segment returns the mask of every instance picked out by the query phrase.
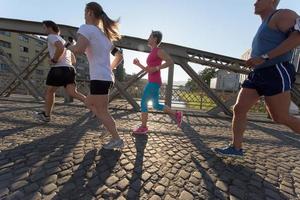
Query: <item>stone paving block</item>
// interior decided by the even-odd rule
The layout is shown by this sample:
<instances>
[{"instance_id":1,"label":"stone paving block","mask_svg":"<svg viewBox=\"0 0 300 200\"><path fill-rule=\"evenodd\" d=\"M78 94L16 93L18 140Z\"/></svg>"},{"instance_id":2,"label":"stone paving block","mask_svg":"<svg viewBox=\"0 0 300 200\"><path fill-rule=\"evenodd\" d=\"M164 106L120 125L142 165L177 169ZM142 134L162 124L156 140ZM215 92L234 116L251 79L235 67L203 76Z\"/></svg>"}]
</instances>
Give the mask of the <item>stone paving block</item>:
<instances>
[{"instance_id":1,"label":"stone paving block","mask_svg":"<svg viewBox=\"0 0 300 200\"><path fill-rule=\"evenodd\" d=\"M23 200L25 196L25 194L21 191L16 191L12 193L6 197L6 200Z\"/></svg>"},{"instance_id":2,"label":"stone paving block","mask_svg":"<svg viewBox=\"0 0 300 200\"><path fill-rule=\"evenodd\" d=\"M24 187L24 192L25 190L26 194L29 194L34 192L38 190L39 189L39 185L37 183L34 183L27 185Z\"/></svg>"},{"instance_id":3,"label":"stone paving block","mask_svg":"<svg viewBox=\"0 0 300 200\"><path fill-rule=\"evenodd\" d=\"M51 183L52 184L49 184L43 187L42 190L45 195L48 195L52 193L53 191L57 189L57 186L55 184Z\"/></svg>"},{"instance_id":4,"label":"stone paving block","mask_svg":"<svg viewBox=\"0 0 300 200\"><path fill-rule=\"evenodd\" d=\"M20 181L19 181L12 184L10 189L11 191L15 191L23 187L28 184L28 182L24 180Z\"/></svg>"},{"instance_id":5,"label":"stone paving block","mask_svg":"<svg viewBox=\"0 0 300 200\"><path fill-rule=\"evenodd\" d=\"M0 189L0 198L1 198L8 195L9 193L9 189L7 188L2 188L4 189Z\"/></svg>"},{"instance_id":6,"label":"stone paving block","mask_svg":"<svg viewBox=\"0 0 300 200\"><path fill-rule=\"evenodd\" d=\"M13 109L1 112L1 118L0 131L12 129L18 127L30 126L29 129L19 131L9 136L1 138L0 153L0 199L5 196L11 199L52 199L56 196L62 199L122 199L252 199L299 199L300 179L300 145L293 141L294 134L284 127L275 124L259 123L254 122L252 126L247 128L245 135L245 144L246 154L244 159L229 159L216 157L211 148L225 145L231 132L230 122L223 119L191 116L186 115L184 119L190 123L185 123L182 129L177 128L167 115L149 113L149 128L155 132L148 133L148 139L133 137L131 130L139 120L139 113L130 112L126 110L111 109L120 130L120 135L126 142L125 146L117 157L115 150L104 154L100 149L110 138L99 139L99 131L106 131L103 127L99 129L99 122L85 117L86 108L75 105L59 104L55 108L53 120L48 124L37 124L31 115L25 114L33 112L25 107L30 105L42 106L34 102L20 103L5 101L0 99L0 104L4 104L8 108Z\"/></svg>"},{"instance_id":7,"label":"stone paving block","mask_svg":"<svg viewBox=\"0 0 300 200\"><path fill-rule=\"evenodd\" d=\"M194 199L193 195L186 191L184 191L180 194L179 199L182 200L193 200Z\"/></svg>"},{"instance_id":8,"label":"stone paving block","mask_svg":"<svg viewBox=\"0 0 300 200\"><path fill-rule=\"evenodd\" d=\"M106 185L109 186L113 185L114 184L120 180L115 176L113 176L109 177L106 181Z\"/></svg>"},{"instance_id":9,"label":"stone paving block","mask_svg":"<svg viewBox=\"0 0 300 200\"><path fill-rule=\"evenodd\" d=\"M154 185L152 182L149 182L145 184L143 188L148 194L152 189Z\"/></svg>"},{"instance_id":10,"label":"stone paving block","mask_svg":"<svg viewBox=\"0 0 300 200\"><path fill-rule=\"evenodd\" d=\"M163 196L166 189L164 186L160 185L157 186L157 188L156 186L154 190L158 195Z\"/></svg>"},{"instance_id":11,"label":"stone paving block","mask_svg":"<svg viewBox=\"0 0 300 200\"><path fill-rule=\"evenodd\" d=\"M153 195L153 197L152 195L150 199L149 197L149 200L161 200L162 198L161 197L157 195Z\"/></svg>"},{"instance_id":12,"label":"stone paving block","mask_svg":"<svg viewBox=\"0 0 300 200\"><path fill-rule=\"evenodd\" d=\"M125 191L123 190L125 189L129 186L129 182L127 178L123 178L123 179L119 181L117 186L119 190L120 189L121 191Z\"/></svg>"}]
</instances>

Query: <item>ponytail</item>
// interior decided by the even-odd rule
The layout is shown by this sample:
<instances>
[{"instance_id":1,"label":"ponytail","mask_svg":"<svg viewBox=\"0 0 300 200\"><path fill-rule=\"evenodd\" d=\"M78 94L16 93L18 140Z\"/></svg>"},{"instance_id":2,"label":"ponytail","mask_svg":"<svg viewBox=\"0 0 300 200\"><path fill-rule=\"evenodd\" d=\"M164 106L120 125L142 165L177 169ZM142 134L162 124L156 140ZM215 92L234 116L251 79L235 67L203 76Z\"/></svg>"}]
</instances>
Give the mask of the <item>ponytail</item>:
<instances>
[{"instance_id":1,"label":"ponytail","mask_svg":"<svg viewBox=\"0 0 300 200\"><path fill-rule=\"evenodd\" d=\"M119 23L119 18L118 20L114 20L110 19L107 15L103 10L103 9L98 3L94 2L91 2L86 5L86 9L91 10L96 18L100 20L102 23L102 27L100 27L108 38L110 39L108 40L115 41L121 39L121 35L120 35L118 27Z\"/></svg>"}]
</instances>

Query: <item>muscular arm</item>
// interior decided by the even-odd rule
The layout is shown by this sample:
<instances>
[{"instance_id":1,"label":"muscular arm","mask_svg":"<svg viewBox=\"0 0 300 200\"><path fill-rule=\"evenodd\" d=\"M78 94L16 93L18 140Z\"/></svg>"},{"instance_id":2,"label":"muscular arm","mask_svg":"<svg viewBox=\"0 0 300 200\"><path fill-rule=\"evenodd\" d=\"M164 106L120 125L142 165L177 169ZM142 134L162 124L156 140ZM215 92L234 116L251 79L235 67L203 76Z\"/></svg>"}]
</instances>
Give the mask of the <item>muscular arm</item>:
<instances>
[{"instance_id":1,"label":"muscular arm","mask_svg":"<svg viewBox=\"0 0 300 200\"><path fill-rule=\"evenodd\" d=\"M64 51L64 47L62 42L60 41L56 41L54 44L55 48L56 46L55 52L52 59L57 62L62 55Z\"/></svg>"},{"instance_id":2,"label":"muscular arm","mask_svg":"<svg viewBox=\"0 0 300 200\"><path fill-rule=\"evenodd\" d=\"M289 10L280 10L273 18L270 22L269 24L270 28L281 31L281 32L288 33L289 29L293 27L295 24L296 20L299 16L293 11ZM277 57L286 53L290 51L296 47L300 45L300 33L296 31L290 34L287 39L283 41L280 45L268 52L267 53L270 59ZM250 67L254 67L258 65L262 64L266 61L260 57L254 57L256 58L251 58L246 61L245 66Z\"/></svg>"},{"instance_id":3,"label":"muscular arm","mask_svg":"<svg viewBox=\"0 0 300 200\"><path fill-rule=\"evenodd\" d=\"M295 25L296 20L299 16L294 11L288 10L280 10L278 14L274 19L274 23L276 27L276 29L280 30L282 32L288 32L289 29ZM297 32L292 32L286 40L282 42L279 46L269 52L268 53L270 59L274 58L283 54L284 54L289 51L300 45L300 32L295 31Z\"/></svg>"}]
</instances>

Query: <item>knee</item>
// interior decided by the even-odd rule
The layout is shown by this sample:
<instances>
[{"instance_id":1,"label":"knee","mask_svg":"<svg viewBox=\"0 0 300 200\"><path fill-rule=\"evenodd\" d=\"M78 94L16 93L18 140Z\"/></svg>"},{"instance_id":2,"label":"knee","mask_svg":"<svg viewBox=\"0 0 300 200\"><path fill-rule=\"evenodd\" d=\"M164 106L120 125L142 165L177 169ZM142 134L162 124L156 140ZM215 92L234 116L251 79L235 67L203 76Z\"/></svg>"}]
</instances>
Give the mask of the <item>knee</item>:
<instances>
[{"instance_id":1,"label":"knee","mask_svg":"<svg viewBox=\"0 0 300 200\"><path fill-rule=\"evenodd\" d=\"M160 103L155 103L154 105L153 103L153 108L156 110L162 111L164 107L165 106L158 104Z\"/></svg>"},{"instance_id":2,"label":"knee","mask_svg":"<svg viewBox=\"0 0 300 200\"><path fill-rule=\"evenodd\" d=\"M141 107L141 112L148 112L148 106L146 102L143 101L142 100L140 105Z\"/></svg>"},{"instance_id":3,"label":"knee","mask_svg":"<svg viewBox=\"0 0 300 200\"><path fill-rule=\"evenodd\" d=\"M248 111L249 110L245 110L244 106L240 104L236 104L235 106L234 104L233 111L235 115L246 115Z\"/></svg>"}]
</instances>

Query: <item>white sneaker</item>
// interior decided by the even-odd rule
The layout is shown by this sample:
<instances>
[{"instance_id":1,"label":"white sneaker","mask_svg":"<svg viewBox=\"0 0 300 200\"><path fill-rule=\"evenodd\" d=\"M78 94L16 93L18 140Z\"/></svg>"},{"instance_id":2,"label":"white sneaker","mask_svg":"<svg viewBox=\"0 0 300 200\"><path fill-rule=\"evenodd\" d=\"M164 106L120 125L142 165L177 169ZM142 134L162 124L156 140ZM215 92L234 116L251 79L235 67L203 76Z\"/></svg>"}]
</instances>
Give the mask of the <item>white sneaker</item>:
<instances>
[{"instance_id":1,"label":"white sneaker","mask_svg":"<svg viewBox=\"0 0 300 200\"><path fill-rule=\"evenodd\" d=\"M109 149L122 148L124 147L124 143L122 139L112 140L114 139L110 140L110 142L104 145L103 146L104 149Z\"/></svg>"}]
</instances>

